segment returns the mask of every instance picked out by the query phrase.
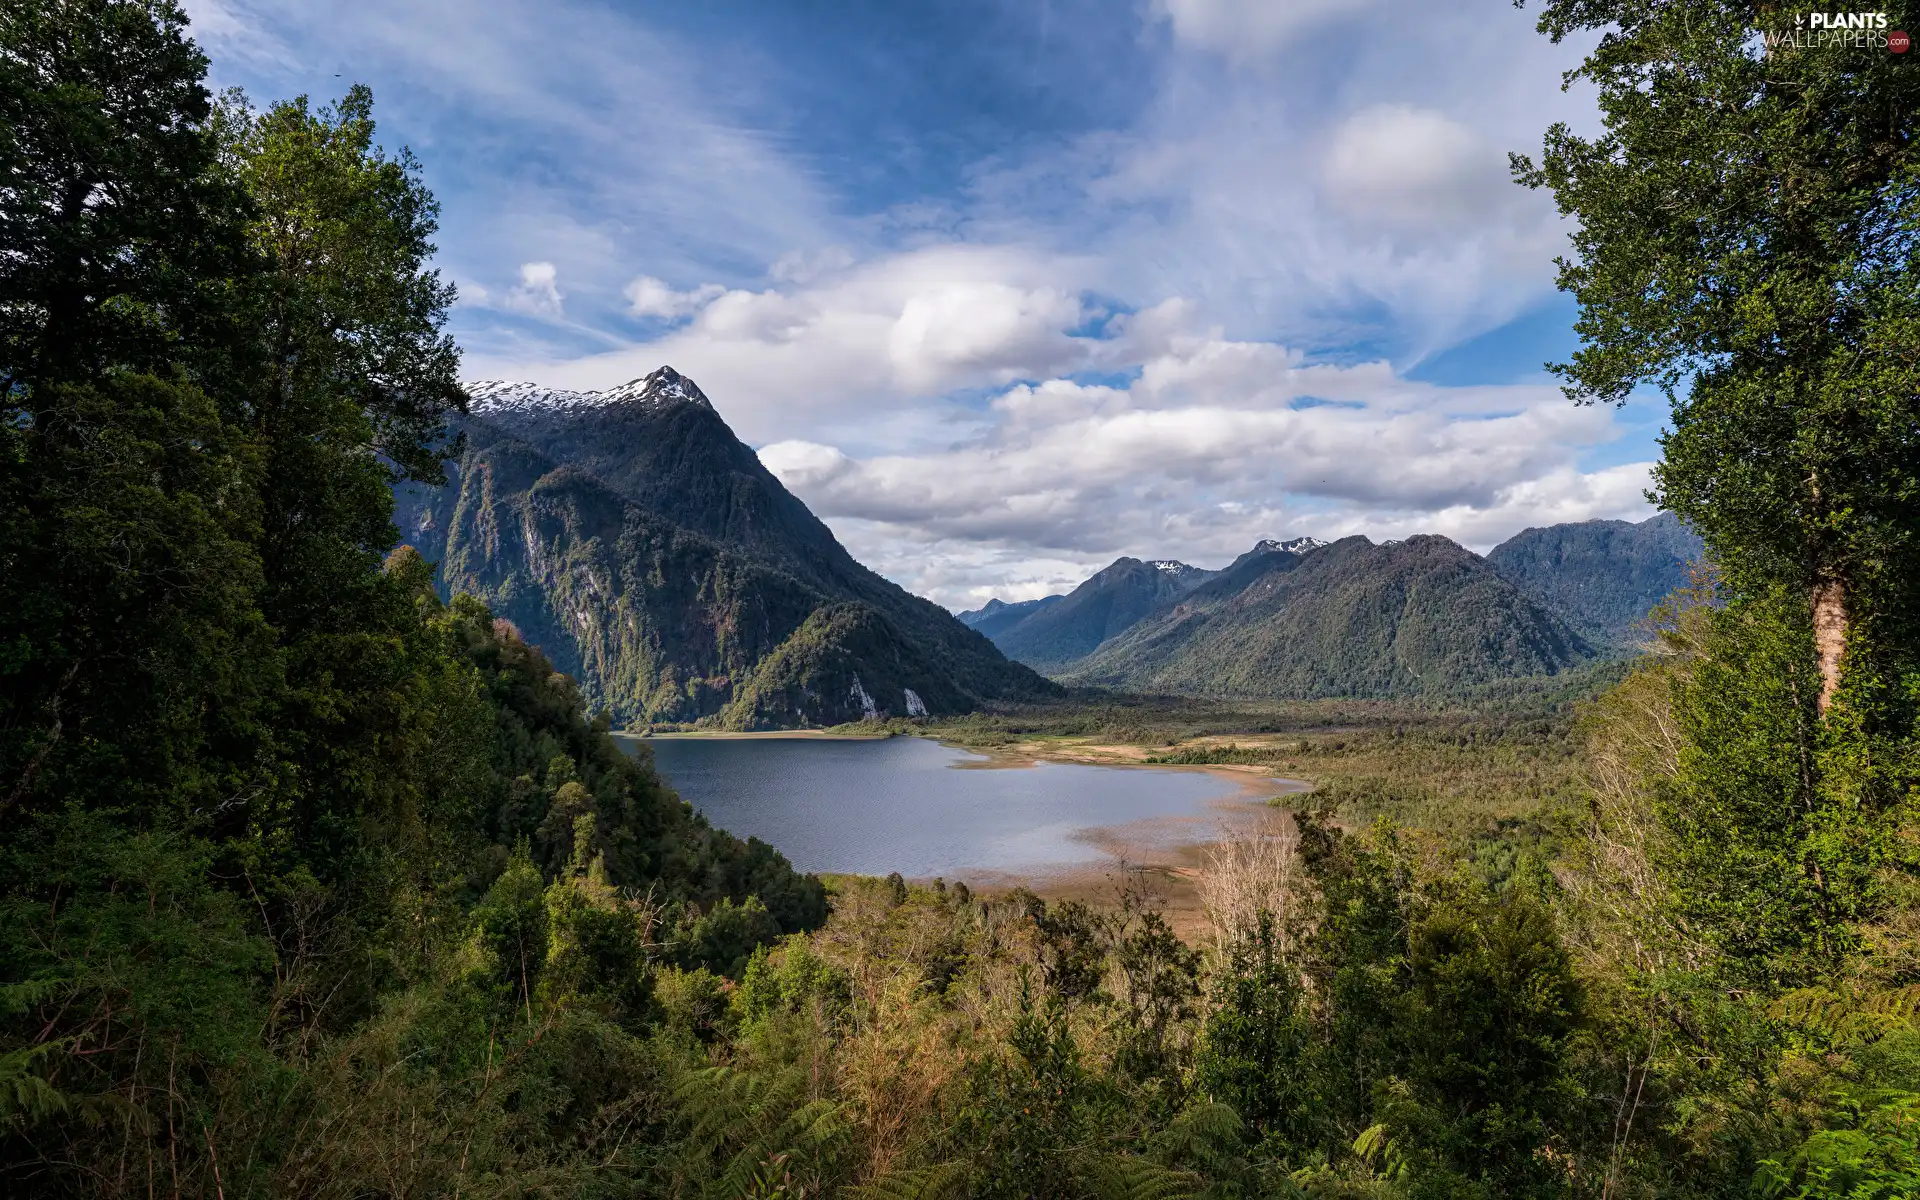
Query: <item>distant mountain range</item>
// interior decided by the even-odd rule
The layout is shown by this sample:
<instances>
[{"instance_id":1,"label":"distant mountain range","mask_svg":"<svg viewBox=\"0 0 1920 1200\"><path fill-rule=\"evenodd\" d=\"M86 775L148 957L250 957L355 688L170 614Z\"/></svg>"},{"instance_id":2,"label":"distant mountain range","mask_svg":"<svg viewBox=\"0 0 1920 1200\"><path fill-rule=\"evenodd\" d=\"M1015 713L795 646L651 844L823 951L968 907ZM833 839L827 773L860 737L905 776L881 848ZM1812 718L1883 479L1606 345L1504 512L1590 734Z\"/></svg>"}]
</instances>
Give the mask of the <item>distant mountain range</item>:
<instances>
[{"instance_id":1,"label":"distant mountain range","mask_svg":"<svg viewBox=\"0 0 1920 1200\"><path fill-rule=\"evenodd\" d=\"M1627 647L1644 613L1685 580L1685 564L1700 553L1699 539L1669 514L1636 524L1608 520L1525 530L1482 558L1439 536L1376 545L1365 539L1263 541L1218 572L1171 560L1119 559L1068 593L952 615L862 567L731 431L693 381L665 368L607 392L573 392L500 381L470 385L471 413L458 424L467 441L445 487L395 490L403 537L437 565L442 590L475 593L578 681L587 700L622 721L703 721L736 729L824 725L870 716L951 715L991 702L1057 695L1060 682L1140 690L1263 697L1382 696L1443 692L1507 677L1553 674Z\"/></svg>"},{"instance_id":2,"label":"distant mountain range","mask_svg":"<svg viewBox=\"0 0 1920 1200\"><path fill-rule=\"evenodd\" d=\"M1043 671L1055 670L1088 655L1153 612L1212 578L1216 573L1168 560L1149 562L1124 557L1097 573L1067 595L961 614L959 619L988 636L1010 657Z\"/></svg>"},{"instance_id":3,"label":"distant mountain range","mask_svg":"<svg viewBox=\"0 0 1920 1200\"><path fill-rule=\"evenodd\" d=\"M1443 537L1428 535L1377 545L1357 536L1326 545L1309 538L1261 542L1221 571L1121 558L1066 595L1008 604L996 601L960 617L1013 657L1068 683L1182 693L1271 697L1380 696L1443 692L1509 677L1553 674L1632 646L1637 624L1659 600L1686 582L1687 564L1701 554L1699 539L1670 513L1639 523L1596 521L1526 530L1481 558Z\"/></svg>"},{"instance_id":4,"label":"distant mountain range","mask_svg":"<svg viewBox=\"0 0 1920 1200\"><path fill-rule=\"evenodd\" d=\"M500 381L470 385L471 413L458 426L468 440L444 487L395 489L402 537L438 566L440 587L476 594L579 682L588 701L623 722L708 720L734 729L826 725L866 716L950 714L969 710L990 699L1038 699L1059 689L930 602L913 596L859 564L731 431L696 385L668 367L605 392L569 392Z\"/></svg>"},{"instance_id":5,"label":"distant mountain range","mask_svg":"<svg viewBox=\"0 0 1920 1200\"><path fill-rule=\"evenodd\" d=\"M1489 551L1487 561L1500 575L1565 617L1585 637L1605 646L1622 647L1638 640L1636 626L1662 599L1687 582L1687 566L1705 553L1701 539L1673 513L1662 513L1639 523L1600 520L1528 529Z\"/></svg>"}]
</instances>

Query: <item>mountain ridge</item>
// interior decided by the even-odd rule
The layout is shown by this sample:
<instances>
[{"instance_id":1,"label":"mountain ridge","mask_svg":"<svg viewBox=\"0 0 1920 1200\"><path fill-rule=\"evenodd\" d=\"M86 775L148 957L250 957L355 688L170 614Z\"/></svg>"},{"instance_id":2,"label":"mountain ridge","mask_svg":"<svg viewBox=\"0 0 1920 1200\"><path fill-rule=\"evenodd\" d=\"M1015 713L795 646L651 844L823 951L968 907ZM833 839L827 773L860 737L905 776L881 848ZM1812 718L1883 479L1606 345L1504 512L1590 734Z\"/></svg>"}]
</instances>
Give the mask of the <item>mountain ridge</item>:
<instances>
[{"instance_id":1,"label":"mountain ridge","mask_svg":"<svg viewBox=\"0 0 1920 1200\"><path fill-rule=\"evenodd\" d=\"M1569 626L1495 573L1480 557L1439 535L1421 535L1379 546L1358 535L1301 552L1279 549L1250 554L1173 604L1145 618L1060 674L1068 682L1142 690L1269 698L1435 694L1500 678L1556 674L1589 661L1595 653Z\"/></svg>"},{"instance_id":2,"label":"mountain ridge","mask_svg":"<svg viewBox=\"0 0 1920 1200\"><path fill-rule=\"evenodd\" d=\"M1172 600L1202 585L1216 574L1172 560L1145 561L1123 556L1053 603L1037 605L1020 620L1000 630L992 639L1009 657L1043 671L1076 661Z\"/></svg>"},{"instance_id":3,"label":"mountain ridge","mask_svg":"<svg viewBox=\"0 0 1920 1200\"><path fill-rule=\"evenodd\" d=\"M1615 649L1629 648L1637 639L1644 616L1658 602L1688 582L1689 565L1704 555L1703 542L1674 513L1662 512L1641 522L1598 520L1529 528L1489 550L1486 558L1496 571L1532 596L1562 613L1585 637Z\"/></svg>"}]
</instances>

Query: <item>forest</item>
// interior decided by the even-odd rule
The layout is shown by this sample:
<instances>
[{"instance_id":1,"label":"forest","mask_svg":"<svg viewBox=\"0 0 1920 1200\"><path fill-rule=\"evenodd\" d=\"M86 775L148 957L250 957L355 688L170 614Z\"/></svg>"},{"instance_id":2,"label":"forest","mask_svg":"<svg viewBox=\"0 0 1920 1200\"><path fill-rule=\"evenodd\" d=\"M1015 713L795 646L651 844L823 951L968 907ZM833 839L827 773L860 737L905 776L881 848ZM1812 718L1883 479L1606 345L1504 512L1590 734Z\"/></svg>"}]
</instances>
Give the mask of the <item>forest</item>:
<instances>
[{"instance_id":1,"label":"forest","mask_svg":"<svg viewBox=\"0 0 1920 1200\"><path fill-rule=\"evenodd\" d=\"M1581 350L1558 369L1572 403L1615 403L1651 388L1672 404L1654 498L1705 538L1708 569L1658 610L1650 651L1573 695L1497 695L1393 714L1354 736L1339 700L1272 715L1116 698L950 721L957 741L1122 731L1176 761L1281 765L1323 783L1265 830L1217 846L1200 878L1206 930L1177 937L1146 879L1124 877L1102 904L901 879L806 877L769 846L709 827L514 626L468 595L445 602L394 524L394 486L439 483L466 400L446 319L455 294L432 266L438 209L411 154L382 147L364 87L324 104L217 94L176 0L8 0L0 6L0 1097L0 1184L9 1196L380 1197L1825 1197L1876 1200L1920 1193L1920 133L1920 74L1904 59L1727 36L1793 14L1716 1L1547 0L1543 36L1603 35L1576 73L1605 121L1591 139L1556 125L1514 179L1552 192L1573 231L1559 282L1579 303Z\"/></svg>"}]
</instances>

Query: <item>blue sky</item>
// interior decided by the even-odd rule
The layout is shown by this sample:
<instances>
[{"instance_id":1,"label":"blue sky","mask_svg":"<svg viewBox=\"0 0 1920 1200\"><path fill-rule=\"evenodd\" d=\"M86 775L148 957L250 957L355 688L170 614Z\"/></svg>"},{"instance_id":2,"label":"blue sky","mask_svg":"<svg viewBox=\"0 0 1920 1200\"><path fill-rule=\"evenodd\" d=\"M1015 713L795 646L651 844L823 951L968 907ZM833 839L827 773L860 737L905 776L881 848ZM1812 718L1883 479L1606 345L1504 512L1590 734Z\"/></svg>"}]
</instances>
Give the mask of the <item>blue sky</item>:
<instances>
[{"instance_id":1,"label":"blue sky","mask_svg":"<svg viewBox=\"0 0 1920 1200\"><path fill-rule=\"evenodd\" d=\"M443 206L440 264L463 296L453 316L468 375L578 388L610 387L668 362L698 380L730 423L861 558L906 586L957 607L1060 590L1122 553L1220 565L1262 536L1443 533L1481 549L1533 523L1647 515L1642 493L1663 411L1651 400L1617 411L1574 408L1541 368L1572 351L1572 305L1551 286L1566 230L1549 201L1506 180L1505 152L1534 150L1551 120L1592 126L1591 98L1559 86L1582 47L1550 45L1507 0L1409 5L1378 0L958 0L660 4L493 0L186 0L218 86L242 85L257 101L371 85L385 143L412 147Z\"/></svg>"}]
</instances>

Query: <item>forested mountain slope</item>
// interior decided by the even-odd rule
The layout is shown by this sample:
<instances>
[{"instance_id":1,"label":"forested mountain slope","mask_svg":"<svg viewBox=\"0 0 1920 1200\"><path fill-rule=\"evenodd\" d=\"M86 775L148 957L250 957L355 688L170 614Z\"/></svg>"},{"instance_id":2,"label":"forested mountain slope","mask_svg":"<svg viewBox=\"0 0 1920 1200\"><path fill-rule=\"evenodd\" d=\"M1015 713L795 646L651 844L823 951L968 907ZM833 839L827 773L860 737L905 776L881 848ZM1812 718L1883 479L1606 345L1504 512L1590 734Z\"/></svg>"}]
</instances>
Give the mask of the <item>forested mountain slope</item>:
<instances>
[{"instance_id":1,"label":"forested mountain slope","mask_svg":"<svg viewBox=\"0 0 1920 1200\"><path fill-rule=\"evenodd\" d=\"M1063 597L1058 594L1040 598L1010 603L990 598L981 609L956 613L956 619L991 639L1022 621L1038 609L1059 602Z\"/></svg>"},{"instance_id":2,"label":"forested mountain slope","mask_svg":"<svg viewBox=\"0 0 1920 1200\"><path fill-rule=\"evenodd\" d=\"M1024 618L989 635L1007 656L1041 670L1056 670L1092 652L1096 647L1215 575L1173 560L1150 562L1123 557L1089 578L1070 593L1049 603L1032 602L1036 605Z\"/></svg>"},{"instance_id":3,"label":"forested mountain slope","mask_svg":"<svg viewBox=\"0 0 1920 1200\"><path fill-rule=\"evenodd\" d=\"M1554 609L1584 636L1598 644L1625 647L1636 641L1636 626L1656 604L1687 582L1688 565L1701 557L1704 548L1698 536L1675 515L1666 511L1639 523L1599 520L1526 529L1488 552L1487 561L1498 572L1537 601Z\"/></svg>"},{"instance_id":4,"label":"forested mountain slope","mask_svg":"<svg viewBox=\"0 0 1920 1200\"><path fill-rule=\"evenodd\" d=\"M932 603L913 596L861 566L731 432L693 382L665 367L641 381L602 393L556 393L519 385L475 385L473 411L460 425L468 442L445 488L402 488L397 519L408 542L439 565L442 593L468 591L485 599L580 680L588 702L607 707L620 722L712 720L737 729L833 724L868 716L958 713L988 698L1041 697L1053 687Z\"/></svg>"},{"instance_id":5,"label":"forested mountain slope","mask_svg":"<svg viewBox=\"0 0 1920 1200\"><path fill-rule=\"evenodd\" d=\"M1553 674L1589 660L1594 652L1567 624L1502 579L1483 560L1445 538L1425 535L1379 546L1357 536L1303 552L1275 549L1249 555L1184 598L1131 627L1062 674L1075 682L1153 691L1268 697L1383 696L1444 692L1501 678Z\"/></svg>"}]
</instances>

